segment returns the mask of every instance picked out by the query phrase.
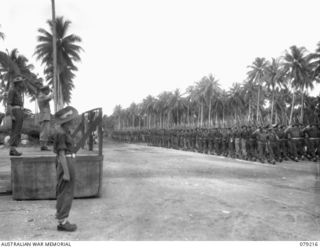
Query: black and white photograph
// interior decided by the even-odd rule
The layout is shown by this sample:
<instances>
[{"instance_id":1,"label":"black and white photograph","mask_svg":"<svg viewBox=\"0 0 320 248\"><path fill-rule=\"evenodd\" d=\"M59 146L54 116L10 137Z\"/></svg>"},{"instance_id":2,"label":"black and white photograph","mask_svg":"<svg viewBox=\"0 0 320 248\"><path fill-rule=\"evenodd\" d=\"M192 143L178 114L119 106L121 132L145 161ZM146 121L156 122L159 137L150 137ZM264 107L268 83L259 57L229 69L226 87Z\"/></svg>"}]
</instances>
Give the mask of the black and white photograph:
<instances>
[{"instance_id":1,"label":"black and white photograph","mask_svg":"<svg viewBox=\"0 0 320 248\"><path fill-rule=\"evenodd\" d=\"M274 245L286 240L296 247L320 247L320 39L319 18L320 0L41 0L0 0L0 247L75 247L79 245L108 247L109 241L134 241L130 245L139 245L140 241L153 241L143 245L160 245L164 240L170 247L175 240L182 244L201 245L200 241L210 241L209 246Z\"/></svg>"}]
</instances>

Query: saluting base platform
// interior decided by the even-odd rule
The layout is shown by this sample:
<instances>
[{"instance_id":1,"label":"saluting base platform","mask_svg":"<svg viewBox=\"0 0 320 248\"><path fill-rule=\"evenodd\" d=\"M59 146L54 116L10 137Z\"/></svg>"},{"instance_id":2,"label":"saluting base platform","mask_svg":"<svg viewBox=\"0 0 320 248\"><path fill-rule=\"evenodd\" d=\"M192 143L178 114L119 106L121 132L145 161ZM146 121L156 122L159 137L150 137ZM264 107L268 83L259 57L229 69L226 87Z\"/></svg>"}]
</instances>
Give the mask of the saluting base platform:
<instances>
[{"instance_id":1,"label":"saluting base platform","mask_svg":"<svg viewBox=\"0 0 320 248\"><path fill-rule=\"evenodd\" d=\"M8 154L10 149L6 148L0 149L0 194L12 194L13 199L18 200L28 200L51 199L56 199L56 156L52 151L41 152L38 147L23 147L18 149L24 154L19 157L10 157ZM94 151L92 152L85 150L79 150L76 156L75 169L76 176L75 193L75 198L92 197L97 197L100 195L102 183L103 163L103 156Z\"/></svg>"},{"instance_id":2,"label":"saluting base platform","mask_svg":"<svg viewBox=\"0 0 320 248\"><path fill-rule=\"evenodd\" d=\"M23 155L19 157L10 157L8 148L2 147L0 150L0 194L7 193L12 193L13 199L18 200L56 199L56 155L51 151L40 151L39 145L33 147L19 147L19 151L23 152ZM102 118L102 108L96 108L83 113L79 116L77 125L71 135L75 141L75 150L77 154L75 160L75 174L76 179L75 188L75 198L89 197L96 197L100 195L102 183L103 163L103 141ZM97 132L98 137L97 146L97 151L93 150L94 142L94 132ZM88 145L88 149L84 150Z\"/></svg>"}]
</instances>

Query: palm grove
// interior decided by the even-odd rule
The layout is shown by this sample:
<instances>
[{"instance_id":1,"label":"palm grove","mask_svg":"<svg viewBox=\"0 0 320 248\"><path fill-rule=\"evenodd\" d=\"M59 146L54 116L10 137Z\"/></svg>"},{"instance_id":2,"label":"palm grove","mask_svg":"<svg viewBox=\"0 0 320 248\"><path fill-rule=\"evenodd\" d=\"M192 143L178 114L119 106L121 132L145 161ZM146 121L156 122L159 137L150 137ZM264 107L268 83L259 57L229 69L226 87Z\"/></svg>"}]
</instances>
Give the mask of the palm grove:
<instances>
[{"instance_id":1,"label":"palm grove","mask_svg":"<svg viewBox=\"0 0 320 248\"><path fill-rule=\"evenodd\" d=\"M59 16L56 20L56 25L57 66L57 80L60 87L60 99L62 99L62 106L70 103L71 99L72 91L74 87L73 81L75 77L75 72L78 70L74 63L81 60L79 54L82 49L78 44L82 41L79 36L72 34L68 34L71 22ZM6 100L8 90L14 77L20 74L24 79L25 89L24 94L29 97L31 101L34 101L37 93L38 82L41 80L38 75L33 72L34 67L24 55L20 54L17 48L16 48L11 51L0 51L0 100L6 107ZM48 20L47 22L49 29L39 28L37 38L38 44L35 49L34 55L41 63L44 68L44 73L46 81L51 85L53 84L53 47L52 30L53 24L52 20ZM5 39L5 33L0 31L0 42Z\"/></svg>"},{"instance_id":2,"label":"palm grove","mask_svg":"<svg viewBox=\"0 0 320 248\"><path fill-rule=\"evenodd\" d=\"M286 125L296 122L307 124L319 121L319 106L320 96L314 97L309 95L315 84L320 83L320 41L315 52L310 53L303 47L292 46L286 51L284 56L268 60L264 58L258 57L248 67L247 76L242 83L236 83L228 90L222 89L217 79L210 74L189 86L183 94L178 89L173 92L164 91L156 97L149 95L139 104L132 103L128 108L123 109L120 105L115 106L111 119L115 129L138 128L164 128L188 126L198 126L230 127L236 125L255 125L279 123Z\"/></svg>"}]
</instances>

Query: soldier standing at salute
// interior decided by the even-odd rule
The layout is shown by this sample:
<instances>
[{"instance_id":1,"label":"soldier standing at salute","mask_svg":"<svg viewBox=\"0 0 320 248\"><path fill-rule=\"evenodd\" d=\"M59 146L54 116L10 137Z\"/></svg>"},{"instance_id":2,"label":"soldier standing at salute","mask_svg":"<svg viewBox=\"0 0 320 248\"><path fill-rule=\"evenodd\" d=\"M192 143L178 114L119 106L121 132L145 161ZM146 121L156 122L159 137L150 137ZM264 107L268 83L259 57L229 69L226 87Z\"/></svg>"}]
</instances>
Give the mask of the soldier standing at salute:
<instances>
[{"instance_id":1,"label":"soldier standing at salute","mask_svg":"<svg viewBox=\"0 0 320 248\"><path fill-rule=\"evenodd\" d=\"M23 79L21 76L17 76L13 81L13 87L11 87L8 94L7 109L7 110L11 117L12 121L11 133L10 138L10 150L9 155L12 156L20 156L23 154L16 150L16 148L19 144L21 139L21 132L23 124L23 101L22 92L24 87L23 83Z\"/></svg>"},{"instance_id":2,"label":"soldier standing at salute","mask_svg":"<svg viewBox=\"0 0 320 248\"><path fill-rule=\"evenodd\" d=\"M285 132L286 133L288 134L288 141L291 152L293 157L292 158L293 160L297 162L299 161L298 156L298 150L300 147L299 148L301 138L300 135L300 130L297 123L296 123L291 126L288 127Z\"/></svg>"},{"instance_id":3,"label":"soldier standing at salute","mask_svg":"<svg viewBox=\"0 0 320 248\"><path fill-rule=\"evenodd\" d=\"M267 135L263 129L261 128L263 127L259 127L253 134L256 136L258 147L258 158L262 164L263 163L265 162L265 153L266 147Z\"/></svg>"},{"instance_id":4,"label":"soldier standing at salute","mask_svg":"<svg viewBox=\"0 0 320 248\"><path fill-rule=\"evenodd\" d=\"M66 231L71 232L76 230L77 226L68 222L67 218L68 219L72 204L73 200L74 193L75 179L75 171L74 162L75 164L74 144L73 140L71 136L70 129L72 127L73 121L78 115L78 113L76 109L70 106L62 109L55 114L55 120L59 127L57 127L57 133L54 140L54 151L56 154L57 184L56 189L56 218L58 221L57 231Z\"/></svg>"},{"instance_id":5,"label":"soldier standing at salute","mask_svg":"<svg viewBox=\"0 0 320 248\"><path fill-rule=\"evenodd\" d=\"M270 159L271 163L275 163L275 160L279 161L277 162L282 162L282 159L280 155L279 148L279 143L278 145L279 138L275 132L274 130L278 125L279 124L275 124L271 126L268 131L269 153L269 161Z\"/></svg>"},{"instance_id":6,"label":"soldier standing at salute","mask_svg":"<svg viewBox=\"0 0 320 248\"><path fill-rule=\"evenodd\" d=\"M319 151L320 145L320 131L316 124L317 123L314 123L312 124L304 130L306 137L306 143L309 155L311 156L310 158L316 163L319 158L319 157L316 153L318 148Z\"/></svg>"},{"instance_id":7,"label":"soldier standing at salute","mask_svg":"<svg viewBox=\"0 0 320 248\"><path fill-rule=\"evenodd\" d=\"M50 94L50 89L48 85L44 86L41 86L39 90L41 90L40 91L37 97L37 100L40 112L39 116L40 130L40 150L43 151L49 151L48 146L47 148L50 129L51 112L50 109L50 102L53 98L53 94Z\"/></svg>"},{"instance_id":8,"label":"soldier standing at salute","mask_svg":"<svg viewBox=\"0 0 320 248\"><path fill-rule=\"evenodd\" d=\"M282 158L287 161L288 159L288 153L287 134L285 132L285 127L284 125L280 125L276 131L276 133L279 138L279 151Z\"/></svg>"},{"instance_id":9,"label":"soldier standing at salute","mask_svg":"<svg viewBox=\"0 0 320 248\"><path fill-rule=\"evenodd\" d=\"M238 127L235 127L234 132L234 136L235 152L235 157L237 158L241 158L241 150L239 149L241 149L240 145L241 147L240 140L240 135L241 137L240 131Z\"/></svg>"},{"instance_id":10,"label":"soldier standing at salute","mask_svg":"<svg viewBox=\"0 0 320 248\"><path fill-rule=\"evenodd\" d=\"M253 132L256 130L253 130L252 126L249 126L248 129L248 134L247 147L247 151L248 159L251 161L256 161L256 152L255 146L256 148L256 142L255 135L253 135Z\"/></svg>"},{"instance_id":11,"label":"soldier standing at salute","mask_svg":"<svg viewBox=\"0 0 320 248\"><path fill-rule=\"evenodd\" d=\"M242 130L240 131L241 143L241 147L242 159L247 160L248 160L247 147L247 141L249 137L248 133L247 128L244 124L242 127Z\"/></svg>"}]
</instances>

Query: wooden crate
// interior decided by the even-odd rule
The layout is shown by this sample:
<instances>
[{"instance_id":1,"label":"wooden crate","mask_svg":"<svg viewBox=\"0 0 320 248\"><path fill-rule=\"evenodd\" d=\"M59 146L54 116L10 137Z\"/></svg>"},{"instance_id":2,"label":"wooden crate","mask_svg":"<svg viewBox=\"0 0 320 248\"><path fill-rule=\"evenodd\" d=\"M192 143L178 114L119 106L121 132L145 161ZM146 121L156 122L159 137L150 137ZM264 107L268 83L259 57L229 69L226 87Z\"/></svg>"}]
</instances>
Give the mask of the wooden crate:
<instances>
[{"instance_id":1,"label":"wooden crate","mask_svg":"<svg viewBox=\"0 0 320 248\"><path fill-rule=\"evenodd\" d=\"M11 179L13 199L17 200L56 199L56 167L55 163L56 159L54 155L47 155L43 156L31 156L11 157ZM89 155L81 154L76 156L75 171L76 182L75 185L75 198L90 197L94 197L99 196L101 192L103 168L103 156L97 155Z\"/></svg>"}]
</instances>

